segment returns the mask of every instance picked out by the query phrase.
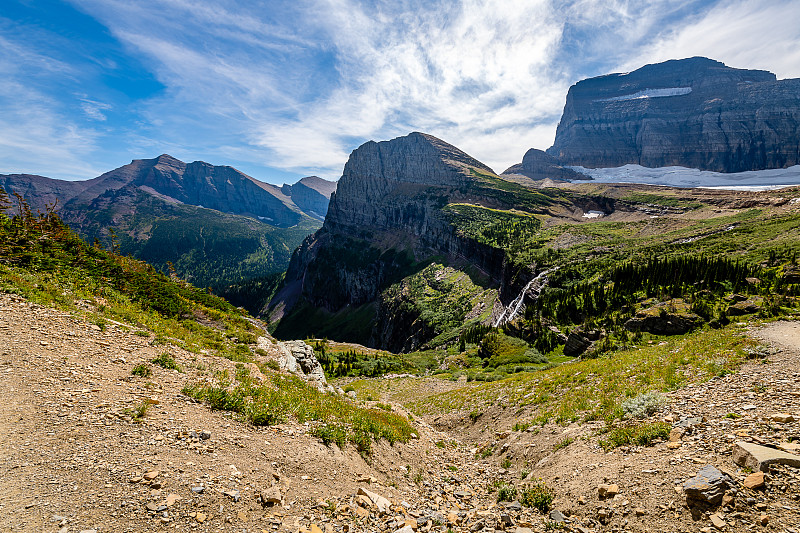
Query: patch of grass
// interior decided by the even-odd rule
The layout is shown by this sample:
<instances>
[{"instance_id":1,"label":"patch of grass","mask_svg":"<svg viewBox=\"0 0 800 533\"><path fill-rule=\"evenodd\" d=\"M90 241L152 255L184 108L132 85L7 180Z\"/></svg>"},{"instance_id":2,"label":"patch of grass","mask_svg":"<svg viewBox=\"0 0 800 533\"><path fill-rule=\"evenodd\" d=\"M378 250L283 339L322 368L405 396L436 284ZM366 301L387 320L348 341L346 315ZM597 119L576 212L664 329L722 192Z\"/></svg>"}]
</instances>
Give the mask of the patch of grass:
<instances>
[{"instance_id":1,"label":"patch of grass","mask_svg":"<svg viewBox=\"0 0 800 533\"><path fill-rule=\"evenodd\" d=\"M151 360L151 363L158 365L165 369L175 370L179 372L183 372L181 366L176 362L174 358L169 352L163 352Z\"/></svg>"},{"instance_id":2,"label":"patch of grass","mask_svg":"<svg viewBox=\"0 0 800 533\"><path fill-rule=\"evenodd\" d=\"M524 432L534 424L531 422L526 422L522 423L518 422L513 425L512 430L515 431Z\"/></svg>"},{"instance_id":3,"label":"patch of grass","mask_svg":"<svg viewBox=\"0 0 800 533\"><path fill-rule=\"evenodd\" d=\"M133 367L131 374L137 376L145 378L149 378L152 374L152 370L150 366L146 363L141 363Z\"/></svg>"},{"instance_id":4,"label":"patch of grass","mask_svg":"<svg viewBox=\"0 0 800 533\"><path fill-rule=\"evenodd\" d=\"M671 428L670 424L661 422L655 422L636 425L611 428L599 442L603 449L607 451L614 448L626 445L647 446L651 445L655 440L668 438Z\"/></svg>"},{"instance_id":5,"label":"patch of grass","mask_svg":"<svg viewBox=\"0 0 800 533\"><path fill-rule=\"evenodd\" d=\"M552 503L555 497L555 493L543 480L539 479L532 484L522 489L520 495L520 502L523 506L535 508L542 513L547 513L550 509Z\"/></svg>"},{"instance_id":6,"label":"patch of grass","mask_svg":"<svg viewBox=\"0 0 800 533\"><path fill-rule=\"evenodd\" d=\"M702 330L678 337L666 337L660 343L603 355L595 359L586 359L532 373L510 375L504 379L488 383L469 383L457 389L407 401L405 405L416 415L451 413L461 411L480 413L488 405L502 398L502 405L518 407L531 406L536 410L530 421L535 425L543 425L552 420L563 424L579 419L612 421L623 417L622 404L626 399L634 397L642 390L669 391L686 382L701 383L717 375L720 367L735 371L746 359L746 350L756 343L734 326L714 330ZM526 426L527 422L514 427L520 429Z\"/></svg>"},{"instance_id":7,"label":"patch of grass","mask_svg":"<svg viewBox=\"0 0 800 533\"><path fill-rule=\"evenodd\" d=\"M504 458L501 462L500 464L503 469L507 469L511 467L512 464L510 459L508 458Z\"/></svg>"},{"instance_id":8,"label":"patch of grass","mask_svg":"<svg viewBox=\"0 0 800 533\"><path fill-rule=\"evenodd\" d=\"M576 440L572 437L566 437L554 445L553 450L556 451L565 448L575 441Z\"/></svg>"},{"instance_id":9,"label":"patch of grass","mask_svg":"<svg viewBox=\"0 0 800 533\"><path fill-rule=\"evenodd\" d=\"M355 406L349 401L334 395L323 393L297 377L279 374L271 375L265 383L256 382L245 371L237 372L236 381L232 382L222 373L215 382L203 381L188 384L183 388L183 393L207 404L213 409L231 411L245 421L257 426L270 425L292 418L300 423L313 422L311 432L327 443L335 442L341 446L345 440L353 443L360 452L366 454L371 452L372 439L385 439L391 443L408 441L414 431L406 419L396 414L377 409L368 409Z\"/></svg>"},{"instance_id":10,"label":"patch of grass","mask_svg":"<svg viewBox=\"0 0 800 533\"><path fill-rule=\"evenodd\" d=\"M137 406L132 409L128 408L123 410L124 413L128 415L132 418L134 423L141 423L145 417L150 406L150 403L146 400L142 400Z\"/></svg>"}]
</instances>

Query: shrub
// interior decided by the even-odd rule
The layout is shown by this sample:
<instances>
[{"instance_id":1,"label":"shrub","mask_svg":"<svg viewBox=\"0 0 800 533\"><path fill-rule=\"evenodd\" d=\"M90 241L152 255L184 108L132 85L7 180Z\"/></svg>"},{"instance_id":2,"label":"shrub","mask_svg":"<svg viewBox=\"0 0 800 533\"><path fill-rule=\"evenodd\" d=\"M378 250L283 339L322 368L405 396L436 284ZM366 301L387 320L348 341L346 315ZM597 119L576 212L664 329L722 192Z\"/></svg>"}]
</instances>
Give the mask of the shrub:
<instances>
[{"instance_id":1,"label":"shrub","mask_svg":"<svg viewBox=\"0 0 800 533\"><path fill-rule=\"evenodd\" d=\"M149 378L152 374L152 370L147 363L141 363L132 368L131 374L137 376L145 378Z\"/></svg>"},{"instance_id":2,"label":"shrub","mask_svg":"<svg viewBox=\"0 0 800 533\"><path fill-rule=\"evenodd\" d=\"M657 439L667 438L671 429L671 425L666 423L658 422L632 426L612 428L607 433L605 439L601 439L599 443L606 451L624 445L630 445L647 446L653 443Z\"/></svg>"},{"instance_id":3,"label":"shrub","mask_svg":"<svg viewBox=\"0 0 800 533\"><path fill-rule=\"evenodd\" d=\"M347 441L347 430L341 426L342 425L325 423L312 429L311 434L312 435L320 438L325 445L329 445L332 443L336 443L340 448L344 448Z\"/></svg>"},{"instance_id":4,"label":"shrub","mask_svg":"<svg viewBox=\"0 0 800 533\"><path fill-rule=\"evenodd\" d=\"M571 437L567 437L560 441L554 445L554 451L559 450L565 448L571 444L575 439Z\"/></svg>"},{"instance_id":5,"label":"shrub","mask_svg":"<svg viewBox=\"0 0 800 533\"><path fill-rule=\"evenodd\" d=\"M645 418L653 414L667 404L667 400L664 395L657 391L650 391L626 400L622 404L623 418Z\"/></svg>"},{"instance_id":6,"label":"shrub","mask_svg":"<svg viewBox=\"0 0 800 533\"><path fill-rule=\"evenodd\" d=\"M538 510L542 513L548 512L555 497L555 493L551 488L547 486L543 480L539 479L534 483L524 488L521 492L520 503L525 506L534 508Z\"/></svg>"},{"instance_id":7,"label":"shrub","mask_svg":"<svg viewBox=\"0 0 800 533\"><path fill-rule=\"evenodd\" d=\"M517 493L517 489L512 485L505 483L501 483L497 488L497 502L509 501L513 501L516 497Z\"/></svg>"},{"instance_id":8,"label":"shrub","mask_svg":"<svg viewBox=\"0 0 800 533\"><path fill-rule=\"evenodd\" d=\"M277 361L270 359L272 360L268 360L264 365L265 367L274 371L278 371L280 370L280 366L278 362Z\"/></svg>"},{"instance_id":9,"label":"shrub","mask_svg":"<svg viewBox=\"0 0 800 533\"><path fill-rule=\"evenodd\" d=\"M177 363L172 355L166 352L165 351L150 361L153 363L163 368L177 370L178 372L182 372L182 368Z\"/></svg>"}]
</instances>

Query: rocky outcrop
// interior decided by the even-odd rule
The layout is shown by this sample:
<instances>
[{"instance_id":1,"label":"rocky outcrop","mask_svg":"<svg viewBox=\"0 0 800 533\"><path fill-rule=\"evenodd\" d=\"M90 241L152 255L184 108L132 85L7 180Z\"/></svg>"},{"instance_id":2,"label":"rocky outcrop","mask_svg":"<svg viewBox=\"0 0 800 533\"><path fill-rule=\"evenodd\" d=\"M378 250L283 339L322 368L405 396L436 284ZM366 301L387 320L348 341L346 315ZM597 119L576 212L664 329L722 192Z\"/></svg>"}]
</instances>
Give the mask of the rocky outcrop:
<instances>
[{"instance_id":1,"label":"rocky outcrop","mask_svg":"<svg viewBox=\"0 0 800 533\"><path fill-rule=\"evenodd\" d=\"M485 274L489 283L500 284L505 263L503 251L460 236L449 222L442 208L450 202L467 198L480 173L494 174L488 167L456 148L434 137L421 133L414 133L389 141L365 143L351 154L330 204L323 228L306 240L294 254L286 276L286 285L268 307L280 311L270 319L282 318L296 305L309 305L332 313L365 305L378 305L381 291L420 268L420 262L432 256L442 256L448 261L469 261ZM289 322L282 322L275 334L288 338L299 334L283 330ZM363 340L381 337L366 330ZM383 339L375 342L383 347ZM392 342L405 343L401 338Z\"/></svg>"},{"instance_id":2,"label":"rocky outcrop","mask_svg":"<svg viewBox=\"0 0 800 533\"><path fill-rule=\"evenodd\" d=\"M272 338L260 337L256 340L258 348L269 354L270 358L278 363L280 370L294 374L313 384L321 391L333 391L333 387L327 383L323 368L315 356L313 348L304 342L299 340L282 342L273 342Z\"/></svg>"},{"instance_id":3,"label":"rocky outcrop","mask_svg":"<svg viewBox=\"0 0 800 533\"><path fill-rule=\"evenodd\" d=\"M625 328L634 332L646 332L657 335L680 335L688 333L703 323L702 318L695 314L681 314L665 312L660 314L641 313L625 322Z\"/></svg>"},{"instance_id":4,"label":"rocky outcrop","mask_svg":"<svg viewBox=\"0 0 800 533\"><path fill-rule=\"evenodd\" d=\"M593 168L638 164L646 167L681 166L721 172L734 172L786 167L800 164L800 79L777 80L775 75L767 71L736 69L706 58L696 57L644 66L630 73L606 75L581 81L570 88L554 144L546 151L556 162L537 157L527 166L541 171L536 176L559 178L558 166L575 165ZM517 172L526 165L511 167Z\"/></svg>"}]
</instances>

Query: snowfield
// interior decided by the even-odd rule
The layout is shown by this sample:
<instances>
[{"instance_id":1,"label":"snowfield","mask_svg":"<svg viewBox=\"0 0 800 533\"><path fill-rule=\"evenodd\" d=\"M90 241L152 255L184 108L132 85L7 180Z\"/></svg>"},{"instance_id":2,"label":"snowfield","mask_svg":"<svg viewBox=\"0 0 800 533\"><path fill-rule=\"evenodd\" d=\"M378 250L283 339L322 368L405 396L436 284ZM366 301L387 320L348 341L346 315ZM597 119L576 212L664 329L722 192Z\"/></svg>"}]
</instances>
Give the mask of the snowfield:
<instances>
[{"instance_id":1,"label":"snowfield","mask_svg":"<svg viewBox=\"0 0 800 533\"><path fill-rule=\"evenodd\" d=\"M733 173L721 173L676 166L651 168L631 164L620 167L591 169L580 166L566 167L591 177L595 181L602 183L632 183L691 188L717 188L735 190L767 190L800 185L800 165L782 169L774 169Z\"/></svg>"},{"instance_id":2,"label":"snowfield","mask_svg":"<svg viewBox=\"0 0 800 533\"><path fill-rule=\"evenodd\" d=\"M603 102L622 101L639 99L665 97L685 95L692 92L692 87L676 87L674 88L650 89L645 89L636 93L603 99L595 100L595 102Z\"/></svg>"}]
</instances>

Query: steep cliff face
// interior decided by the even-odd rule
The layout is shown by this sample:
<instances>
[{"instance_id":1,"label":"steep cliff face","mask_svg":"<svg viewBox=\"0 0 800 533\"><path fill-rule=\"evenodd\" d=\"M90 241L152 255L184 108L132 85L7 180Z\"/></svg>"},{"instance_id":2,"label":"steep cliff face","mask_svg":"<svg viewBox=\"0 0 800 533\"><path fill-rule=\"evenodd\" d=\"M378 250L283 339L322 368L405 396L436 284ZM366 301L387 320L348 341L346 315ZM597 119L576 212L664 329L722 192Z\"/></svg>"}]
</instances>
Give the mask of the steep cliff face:
<instances>
[{"instance_id":1,"label":"steep cliff face","mask_svg":"<svg viewBox=\"0 0 800 533\"><path fill-rule=\"evenodd\" d=\"M733 172L785 167L800 164L800 79L777 80L775 75L766 71L736 69L706 58L695 57L645 66L630 73L608 75L581 81L570 88L554 144L546 153L555 159L554 165L579 165L592 168L637 164L648 167L679 166L722 172Z\"/></svg>"},{"instance_id":2,"label":"steep cliff face","mask_svg":"<svg viewBox=\"0 0 800 533\"><path fill-rule=\"evenodd\" d=\"M442 210L446 204L467 198L482 172L493 176L491 169L458 149L432 136L420 133L413 133L390 141L365 143L351 154L330 204L323 228L305 240L293 257L286 275L286 286L270 305L273 319L284 318L279 327L290 337L290 324L298 325L297 313L309 306L332 313L361 306L376 306L381 292L390 285L421 269L431 257L440 256L449 262L467 259L485 274L488 283L500 284L505 254L501 251L458 235ZM372 342L379 345L404 345L404 339L382 339ZM369 340L371 324L365 324L359 340Z\"/></svg>"},{"instance_id":3,"label":"steep cliff face","mask_svg":"<svg viewBox=\"0 0 800 533\"><path fill-rule=\"evenodd\" d=\"M523 158L522 163L514 165L505 170L502 174L519 174L535 180L552 179L566 180L587 179L586 175L560 165L557 159L551 155L541 150L531 148L525 154Z\"/></svg>"}]
</instances>

